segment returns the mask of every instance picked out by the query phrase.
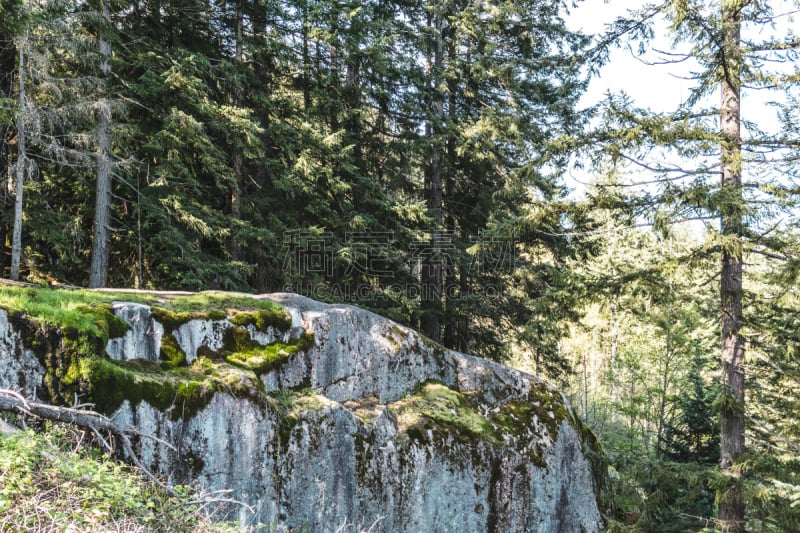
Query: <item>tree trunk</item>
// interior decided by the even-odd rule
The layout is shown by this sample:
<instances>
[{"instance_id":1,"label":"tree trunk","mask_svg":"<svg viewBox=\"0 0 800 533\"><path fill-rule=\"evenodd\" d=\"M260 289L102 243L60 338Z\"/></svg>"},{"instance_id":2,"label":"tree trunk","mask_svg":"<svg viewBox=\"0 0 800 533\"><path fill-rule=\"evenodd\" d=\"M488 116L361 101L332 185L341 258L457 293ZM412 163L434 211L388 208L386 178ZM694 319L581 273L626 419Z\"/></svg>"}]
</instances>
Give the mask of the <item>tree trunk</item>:
<instances>
[{"instance_id":1,"label":"tree trunk","mask_svg":"<svg viewBox=\"0 0 800 533\"><path fill-rule=\"evenodd\" d=\"M232 222L231 232L228 244L231 261L239 261L242 256L241 245L238 236L238 223L241 218L241 190L243 179L243 159L241 147L234 141L232 149L233 154L232 161L232 170L233 174L229 192L230 202L230 211ZM235 56L237 66L241 69L243 62L243 38L244 10L243 1L239 1L237 5L236 18L236 33ZM243 86L238 80L234 89L234 103L237 107L241 105Z\"/></svg>"},{"instance_id":2,"label":"tree trunk","mask_svg":"<svg viewBox=\"0 0 800 533\"><path fill-rule=\"evenodd\" d=\"M671 329L668 327L667 332L666 345L662 376L658 413L657 427L656 454L657 457L663 458L665 451L666 402L669 386L669 380L672 360L674 353L674 349Z\"/></svg>"},{"instance_id":3,"label":"tree trunk","mask_svg":"<svg viewBox=\"0 0 800 533\"><path fill-rule=\"evenodd\" d=\"M111 215L112 186L111 179L111 111L109 103L105 97L98 102L98 114L96 162L96 195L94 229L89 284L91 288L106 287L109 264L109 254ZM102 57L101 70L103 76L107 80L110 70L110 57L111 53L110 44L101 37L99 41L99 49ZM104 21L108 23L110 16L107 4L103 2L101 6Z\"/></svg>"},{"instance_id":4,"label":"tree trunk","mask_svg":"<svg viewBox=\"0 0 800 533\"><path fill-rule=\"evenodd\" d=\"M609 317L610 327L610 337L611 345L610 350L609 373L609 398L612 403L616 400L617 394L616 387L616 370L618 354L618 342L617 307L617 298L616 293L612 298Z\"/></svg>"},{"instance_id":5,"label":"tree trunk","mask_svg":"<svg viewBox=\"0 0 800 533\"><path fill-rule=\"evenodd\" d=\"M460 301L467 293L466 279L463 274L468 271L463 256L448 258L443 266L442 283L443 287L442 294L443 304L442 329L444 330L443 343L447 348L464 351L460 341L468 333L467 329L461 327L464 311L460 307ZM442 170L443 178L443 197L452 198L457 197L455 178L455 171L457 164L456 142L453 136L449 136L446 143L445 159ZM456 235L465 240L465 230L459 227L456 211L450 206L446 209L442 206L445 229L451 238L455 239ZM448 103L447 108L448 120L453 124L459 122L456 113L457 107L458 83L454 77L450 76L447 80ZM447 39L447 64L451 66L456 64L456 48L453 39ZM455 291L458 282L459 291Z\"/></svg>"},{"instance_id":6,"label":"tree trunk","mask_svg":"<svg viewBox=\"0 0 800 533\"><path fill-rule=\"evenodd\" d=\"M19 105L17 121L17 157L15 179L15 204L12 237L11 267L10 276L12 280L18 281L20 268L23 207L23 191L25 171L27 164L27 158L25 140L26 96L25 91L24 60L24 39L19 45L18 55L19 95Z\"/></svg>"},{"instance_id":7,"label":"tree trunk","mask_svg":"<svg viewBox=\"0 0 800 533\"><path fill-rule=\"evenodd\" d=\"M443 182L443 157L439 134L444 116L444 96L441 89L444 47L443 29L444 25L442 14L433 12L430 26L434 40L431 60L429 59L429 76L431 99L430 115L426 126L430 149L426 180L427 205L432 221L430 249L426 252L423 260L421 276L421 295L423 310L421 325L422 332L436 342L440 342L442 337L441 329L443 262Z\"/></svg>"},{"instance_id":8,"label":"tree trunk","mask_svg":"<svg viewBox=\"0 0 800 533\"><path fill-rule=\"evenodd\" d=\"M309 39L310 28L308 0L302 2L302 52L303 74L303 110L308 113L311 107L310 78L310 71L311 67L310 62Z\"/></svg>"},{"instance_id":9,"label":"tree trunk","mask_svg":"<svg viewBox=\"0 0 800 533\"><path fill-rule=\"evenodd\" d=\"M14 129L8 124L0 124L0 167L2 187L0 191L0 211L4 212L11 207L10 195L13 190L13 177L10 140ZM16 61L17 51L13 45L14 35L0 34L0 41L8 43L6 46L0 47L0 98L11 98L14 92L14 76L16 72ZM0 222L0 277L4 277L10 250L7 246L7 241L10 231L10 225Z\"/></svg>"},{"instance_id":10,"label":"tree trunk","mask_svg":"<svg viewBox=\"0 0 800 533\"><path fill-rule=\"evenodd\" d=\"M744 339L741 333L743 282L742 240L743 206L741 171L740 92L741 82L741 52L740 47L741 9L739 0L722 0L723 41L722 50L724 75L721 85L721 100L720 117L723 140L721 144L721 185L726 201L721 211L721 230L723 241L721 264L721 354L723 407L720 413L721 429L720 467L723 474L729 477L729 482L723 484L718 495L718 516L722 531L738 533L744 531L744 508L740 476L736 462L745 449L744 408Z\"/></svg>"}]
</instances>

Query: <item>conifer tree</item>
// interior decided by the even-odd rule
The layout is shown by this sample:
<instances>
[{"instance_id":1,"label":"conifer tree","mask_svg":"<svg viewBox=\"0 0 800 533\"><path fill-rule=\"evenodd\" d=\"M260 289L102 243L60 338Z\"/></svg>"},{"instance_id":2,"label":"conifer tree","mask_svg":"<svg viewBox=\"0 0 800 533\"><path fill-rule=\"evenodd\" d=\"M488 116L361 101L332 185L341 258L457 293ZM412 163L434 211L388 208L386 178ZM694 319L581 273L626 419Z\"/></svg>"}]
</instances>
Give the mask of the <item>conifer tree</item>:
<instances>
[{"instance_id":1,"label":"conifer tree","mask_svg":"<svg viewBox=\"0 0 800 533\"><path fill-rule=\"evenodd\" d=\"M624 99L611 99L606 109L609 129L599 135L614 161L629 161L642 172L654 171L657 179L641 178L639 182L649 182L630 208L638 216L648 216L657 229L687 219L705 221L708 242L696 252L697 256L715 254L719 261L720 389L719 397L721 472L717 495L719 527L727 531L744 531L746 520L741 462L745 452L745 354L744 329L749 325L743 306L747 273L745 267L747 254L772 254L782 246L779 240L765 238L779 222L775 215L798 200L795 187L774 172L777 164L768 164L767 155L780 157L780 147L794 142L789 139L765 134L755 124L741 131L748 110L741 105L743 91L763 89L784 90L793 75L781 69L780 64L795 57L798 42L790 35L782 36L769 29L774 22L787 19L789 12L775 12L771 3L754 0L722 0L709 5L675 0L645 7L633 17L618 21L609 34L611 40L624 33L635 33L645 42L652 32L652 21L663 15L670 27L677 49L661 53L660 62L695 61L701 69L692 75L696 83L688 99L674 113L656 114L630 108ZM670 160L656 160L651 156L665 151L674 157ZM720 98L719 105L707 104L708 96ZM718 220L717 229L709 223Z\"/></svg>"}]
</instances>

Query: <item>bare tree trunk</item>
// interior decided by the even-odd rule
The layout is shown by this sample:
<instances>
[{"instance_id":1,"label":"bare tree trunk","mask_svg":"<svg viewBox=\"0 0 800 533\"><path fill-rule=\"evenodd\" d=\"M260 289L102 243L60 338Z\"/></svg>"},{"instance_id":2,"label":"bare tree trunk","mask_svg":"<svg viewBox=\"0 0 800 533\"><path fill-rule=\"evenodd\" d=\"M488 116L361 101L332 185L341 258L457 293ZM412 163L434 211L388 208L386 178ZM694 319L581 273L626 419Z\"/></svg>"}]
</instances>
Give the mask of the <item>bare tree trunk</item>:
<instances>
[{"instance_id":1,"label":"bare tree trunk","mask_svg":"<svg viewBox=\"0 0 800 533\"><path fill-rule=\"evenodd\" d=\"M137 228L137 256L136 273L134 283L134 289L143 289L144 283L143 251L142 232L141 202L140 180L137 174L137 182L136 193L137 197L136 202ZM148 167L148 178L149 176L149 165Z\"/></svg>"},{"instance_id":2,"label":"bare tree trunk","mask_svg":"<svg viewBox=\"0 0 800 533\"><path fill-rule=\"evenodd\" d=\"M0 208L3 212L11 206L10 196L13 190L13 178L10 140L14 129L8 124L0 124L0 167L2 187L0 187ZM17 50L12 46L14 35L0 34L0 41L8 42L9 44L0 48L0 98L11 98L14 92L14 76L16 72L16 62ZM8 261L10 250L7 246L7 239L10 233L10 225L0 222L0 277L4 276Z\"/></svg>"},{"instance_id":3,"label":"bare tree trunk","mask_svg":"<svg viewBox=\"0 0 800 533\"><path fill-rule=\"evenodd\" d=\"M724 483L718 495L718 516L722 531L738 533L744 531L744 505L739 471L736 467L737 460L745 450L744 405L744 339L741 333L743 282L742 240L743 206L741 171L740 91L741 83L741 52L740 48L741 10L740 0L722 0L723 41L722 50L724 76L721 83L721 99L720 117L723 140L721 144L721 185L726 202L721 213L721 231L723 240L721 264L721 352L723 408L720 413L721 429L721 450L720 465L722 473L729 477L729 483Z\"/></svg>"},{"instance_id":4,"label":"bare tree trunk","mask_svg":"<svg viewBox=\"0 0 800 533\"><path fill-rule=\"evenodd\" d=\"M96 162L96 197L93 242L90 270L89 286L93 288L106 287L109 265L109 255L111 216L112 187L111 178L111 111L109 103L106 98L101 98L98 104L98 114ZM110 72L110 57L111 53L110 44L101 37L99 41L99 47L102 58L101 71L106 81ZM103 1L101 7L104 21L108 22L110 18L108 5Z\"/></svg>"},{"instance_id":5,"label":"bare tree trunk","mask_svg":"<svg viewBox=\"0 0 800 533\"><path fill-rule=\"evenodd\" d=\"M15 179L15 201L14 220L12 234L12 245L10 278L15 281L19 281L19 274L22 244L21 246L23 207L23 191L25 171L27 164L27 159L25 139L26 101L24 66L24 38L19 44L18 56L19 94L19 114L17 118L17 157Z\"/></svg>"}]
</instances>

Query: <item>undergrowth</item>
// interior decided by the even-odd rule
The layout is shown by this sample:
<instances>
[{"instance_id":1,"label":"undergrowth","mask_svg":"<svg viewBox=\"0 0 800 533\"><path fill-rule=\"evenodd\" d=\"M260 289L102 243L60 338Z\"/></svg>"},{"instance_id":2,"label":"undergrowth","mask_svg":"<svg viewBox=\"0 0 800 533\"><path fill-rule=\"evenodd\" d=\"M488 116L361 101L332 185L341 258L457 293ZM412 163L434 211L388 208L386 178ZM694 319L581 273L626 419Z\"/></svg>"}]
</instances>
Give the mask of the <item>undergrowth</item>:
<instances>
[{"instance_id":1,"label":"undergrowth","mask_svg":"<svg viewBox=\"0 0 800 533\"><path fill-rule=\"evenodd\" d=\"M191 488L176 486L176 496L171 496L128 466L110 458L97 448L85 444L86 437L81 431L52 424L42 434L30 430L0 435L0 531L113 531L122 532L167 531L219 532L236 531L230 524L214 523L216 516L207 513L213 507L195 503L201 499ZM228 513L239 509L218 509Z\"/></svg>"}]
</instances>

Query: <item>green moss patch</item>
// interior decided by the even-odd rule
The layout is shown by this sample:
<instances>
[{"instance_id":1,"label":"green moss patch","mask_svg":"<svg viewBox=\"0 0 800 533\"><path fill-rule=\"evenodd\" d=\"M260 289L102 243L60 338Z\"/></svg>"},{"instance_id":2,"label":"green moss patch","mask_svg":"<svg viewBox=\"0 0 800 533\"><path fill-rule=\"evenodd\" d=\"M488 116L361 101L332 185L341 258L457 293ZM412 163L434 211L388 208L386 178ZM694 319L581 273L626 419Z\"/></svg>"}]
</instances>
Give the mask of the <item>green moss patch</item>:
<instances>
[{"instance_id":1,"label":"green moss patch","mask_svg":"<svg viewBox=\"0 0 800 533\"><path fill-rule=\"evenodd\" d=\"M215 320L222 320L230 316L233 323L239 326L245 326L252 324L260 331L266 332L270 326L282 330L288 330L291 326L291 318L288 312L280 305L269 300L260 300L252 297L219 293L200 293L194 295L170 297L158 305L153 305L153 313L158 321L164 325L165 329L171 331L194 319Z\"/></svg>"},{"instance_id":2,"label":"green moss patch","mask_svg":"<svg viewBox=\"0 0 800 533\"><path fill-rule=\"evenodd\" d=\"M61 328L38 322L24 313L14 313L10 317L15 330L21 333L24 346L34 352L45 370L41 389L38 394L55 404L72 404L76 395L86 395L88 383L82 365L83 359L104 353L106 339L93 321L90 330L80 330L73 326L68 326Z\"/></svg>"},{"instance_id":3,"label":"green moss patch","mask_svg":"<svg viewBox=\"0 0 800 533\"><path fill-rule=\"evenodd\" d=\"M223 320L227 317L227 313L223 310L186 311L180 312L158 306L152 306L151 311L155 319L162 324L165 330L171 332L178 328L182 325L196 319L201 320Z\"/></svg>"},{"instance_id":4,"label":"green moss patch","mask_svg":"<svg viewBox=\"0 0 800 533\"><path fill-rule=\"evenodd\" d=\"M127 323L114 315L108 296L88 291L60 291L44 288L23 288L2 286L0 290L0 308L6 309L12 317L26 317L35 322L54 327L64 331L72 332L73 337L81 333L100 338L104 346L108 339L123 336L128 329Z\"/></svg>"},{"instance_id":5,"label":"green moss patch","mask_svg":"<svg viewBox=\"0 0 800 533\"><path fill-rule=\"evenodd\" d=\"M306 333L300 338L289 343L275 342L265 346L261 346L249 337L249 333L243 327L235 327L226 332L224 355L227 362L253 371L258 375L264 374L282 365L294 354L301 351L306 351L313 346L314 338L312 333Z\"/></svg>"},{"instance_id":6,"label":"green moss patch","mask_svg":"<svg viewBox=\"0 0 800 533\"><path fill-rule=\"evenodd\" d=\"M36 321L59 328L72 328L103 336L103 321L109 327L105 334L111 338L121 336L120 329L124 322L113 324L105 315L106 311L113 317L110 304L115 301L123 301L146 304L154 308L154 313L165 328L171 330L195 318L210 319L223 319L230 315L244 314L237 320L243 323L253 323L256 327L265 331L270 326L286 331L291 325L291 318L287 311L278 303L245 295L209 292L187 295L167 295L142 292L76 290L41 287L24 287L0 286L0 307L12 313L24 314Z\"/></svg>"},{"instance_id":7,"label":"green moss patch","mask_svg":"<svg viewBox=\"0 0 800 533\"><path fill-rule=\"evenodd\" d=\"M225 332L224 347L219 354L203 346L198 354L212 358L226 358L230 363L260 372L265 372L278 365L298 349L297 343L283 344L275 343L267 347L262 347L252 340L246 327L251 324L259 331L266 332L271 327L284 331L291 327L291 319L287 311L280 305L267 300L258 300L247 297L208 293L204 293L197 295L176 297L169 301L170 307L153 306L151 310L155 319L163 325L165 332L162 341L160 357L164 368L169 369L186 365L186 355L172 334L176 329L192 320L222 320L229 318L235 326ZM204 306L218 306L209 308Z\"/></svg>"},{"instance_id":8,"label":"green moss patch","mask_svg":"<svg viewBox=\"0 0 800 533\"><path fill-rule=\"evenodd\" d=\"M244 326L253 325L258 331L267 332L270 327L283 331L288 330L291 326L291 318L287 312L281 306L268 301L263 301L259 303L272 304L269 308L264 308L253 311L241 311L231 316L230 321L237 326Z\"/></svg>"},{"instance_id":9,"label":"green moss patch","mask_svg":"<svg viewBox=\"0 0 800 533\"><path fill-rule=\"evenodd\" d=\"M494 446L504 445L508 438L517 439L520 444L527 447L530 460L538 464L543 464L543 452L556 439L563 420L568 420L580 432L580 422L573 419L563 402L560 393L544 384L533 384L528 397L513 399L496 409L488 410L482 404L480 391L459 392L438 381L429 381L422 384L415 393L388 406L397 417L399 431L411 440L427 444L448 436L465 443L484 442ZM486 417L480 412L487 412Z\"/></svg>"},{"instance_id":10,"label":"green moss patch","mask_svg":"<svg viewBox=\"0 0 800 533\"><path fill-rule=\"evenodd\" d=\"M486 439L492 442L497 442L495 430L491 423L475 411L467 402L462 394L437 381L428 381L420 386L416 393L389 406L396 414L400 431L405 431L409 437L415 440L427 440L427 434L450 433L462 440Z\"/></svg>"},{"instance_id":11,"label":"green moss patch","mask_svg":"<svg viewBox=\"0 0 800 533\"><path fill-rule=\"evenodd\" d=\"M123 337L130 328L126 321L115 315L112 307L110 303L97 303L90 305L80 305L75 308L76 311L94 318L94 324L99 332L104 344L111 338Z\"/></svg>"},{"instance_id":12,"label":"green moss patch","mask_svg":"<svg viewBox=\"0 0 800 533\"><path fill-rule=\"evenodd\" d=\"M161 366L165 369L171 369L187 365L187 356L175 338L170 332L162 336L159 356L162 361Z\"/></svg>"},{"instance_id":13,"label":"green moss patch","mask_svg":"<svg viewBox=\"0 0 800 533\"><path fill-rule=\"evenodd\" d=\"M88 360L86 366L87 379L91 385L92 396L99 410L108 413L114 412L126 399L134 406L143 400L158 409L169 413L172 419L189 418L208 404L216 392L227 392L238 396L259 397L262 392L260 380L253 373L204 358L198 358L191 366L165 371L157 364L146 361L112 361L105 359Z\"/></svg>"},{"instance_id":14,"label":"green moss patch","mask_svg":"<svg viewBox=\"0 0 800 533\"><path fill-rule=\"evenodd\" d=\"M549 433L551 437L555 438L563 421L569 419L575 426L575 423L565 405L559 392L542 383L531 385L531 390L527 398L512 400L503 405L501 409L491 415L490 420L503 433L519 436L533 430L536 422L545 427Z\"/></svg>"}]
</instances>

